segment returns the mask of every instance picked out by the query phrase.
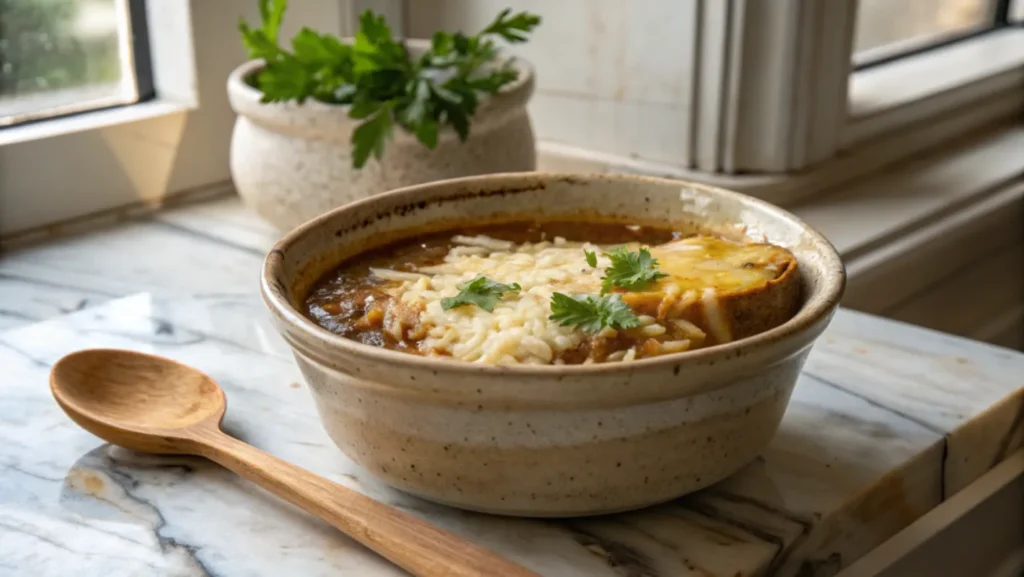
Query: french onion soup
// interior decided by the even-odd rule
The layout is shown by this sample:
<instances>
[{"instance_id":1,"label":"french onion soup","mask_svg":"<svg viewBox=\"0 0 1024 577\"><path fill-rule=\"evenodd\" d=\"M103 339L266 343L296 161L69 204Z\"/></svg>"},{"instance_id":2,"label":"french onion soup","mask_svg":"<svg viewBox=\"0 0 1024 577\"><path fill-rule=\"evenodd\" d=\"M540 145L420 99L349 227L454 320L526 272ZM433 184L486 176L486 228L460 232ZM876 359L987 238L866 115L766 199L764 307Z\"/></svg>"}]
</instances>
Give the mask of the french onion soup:
<instances>
[{"instance_id":1,"label":"french onion soup","mask_svg":"<svg viewBox=\"0 0 1024 577\"><path fill-rule=\"evenodd\" d=\"M537 364L581 364L624 361L686 351L741 339L776 327L795 315L801 303L796 258L786 249L770 244L738 242L710 235L690 235L670 230L633 225L559 221L506 223L418 236L359 255L323 277L314 285L305 302L308 315L323 328L362 343L408 353L492 365Z\"/></svg>"}]
</instances>

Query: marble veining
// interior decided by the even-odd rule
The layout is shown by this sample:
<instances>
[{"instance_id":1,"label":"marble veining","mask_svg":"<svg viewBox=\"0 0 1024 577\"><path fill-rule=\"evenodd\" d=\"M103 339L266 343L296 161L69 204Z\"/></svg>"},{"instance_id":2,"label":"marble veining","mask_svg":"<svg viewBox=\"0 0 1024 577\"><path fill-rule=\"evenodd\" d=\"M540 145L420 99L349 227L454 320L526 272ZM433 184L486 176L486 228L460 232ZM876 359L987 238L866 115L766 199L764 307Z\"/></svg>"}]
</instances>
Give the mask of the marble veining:
<instances>
[{"instance_id":1,"label":"marble veining","mask_svg":"<svg viewBox=\"0 0 1024 577\"><path fill-rule=\"evenodd\" d=\"M161 576L344 575L374 577L404 574L331 528L202 459L143 455L107 445L74 425L51 400L47 384L48 367L63 354L85 347L123 347L170 356L206 371L224 387L228 397L227 431L262 449L470 538L549 577L784 576L830 576L987 471L1024 441L1024 354L842 310L811 355L780 429L769 448L743 471L707 490L659 507L621 515L563 521L510 519L467 513L429 503L387 488L349 461L326 437L288 349L268 323L255 289L259 266L276 233L237 209L237 200L227 199L167 212L74 239L16 250L0 258L0 331L0 390L0 576Z\"/></svg>"}]
</instances>

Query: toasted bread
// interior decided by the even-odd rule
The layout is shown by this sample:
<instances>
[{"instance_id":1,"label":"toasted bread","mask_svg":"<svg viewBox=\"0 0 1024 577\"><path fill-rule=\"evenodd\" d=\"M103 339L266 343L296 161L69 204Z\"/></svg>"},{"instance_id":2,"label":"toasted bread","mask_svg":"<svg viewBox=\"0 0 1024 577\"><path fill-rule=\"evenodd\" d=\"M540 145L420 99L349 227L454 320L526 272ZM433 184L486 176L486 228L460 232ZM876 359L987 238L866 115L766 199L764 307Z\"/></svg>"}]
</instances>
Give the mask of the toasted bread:
<instances>
[{"instance_id":1,"label":"toasted bread","mask_svg":"<svg viewBox=\"0 0 1024 577\"><path fill-rule=\"evenodd\" d=\"M621 292L621 298L639 314L650 315L662 322L679 321L678 325L688 328L695 339L694 348L728 342L757 334L778 326L794 316L800 307L801 289L796 258L788 250L774 245L754 243L737 243L713 237L691 237L651 248L651 255L658 260L658 270L667 275L642 292Z\"/></svg>"}]
</instances>

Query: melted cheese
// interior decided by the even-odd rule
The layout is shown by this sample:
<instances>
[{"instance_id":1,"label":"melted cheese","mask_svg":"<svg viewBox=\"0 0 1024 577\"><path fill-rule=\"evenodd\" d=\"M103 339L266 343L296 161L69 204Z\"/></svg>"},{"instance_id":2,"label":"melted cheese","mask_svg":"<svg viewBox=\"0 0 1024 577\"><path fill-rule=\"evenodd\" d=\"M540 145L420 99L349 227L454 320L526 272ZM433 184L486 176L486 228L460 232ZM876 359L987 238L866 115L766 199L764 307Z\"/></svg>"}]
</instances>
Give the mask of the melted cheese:
<instances>
[{"instance_id":1,"label":"melted cheese","mask_svg":"<svg viewBox=\"0 0 1024 577\"><path fill-rule=\"evenodd\" d=\"M701 236L688 238L650 248L651 255L658 260L658 270L669 276L658 280L657 286L647 292L664 292L670 287L685 292L689 290L702 291L710 286L719 292L744 290L761 286L778 276L780 263L792 257L783 249L770 245L737 243L718 238Z\"/></svg>"},{"instance_id":2,"label":"melted cheese","mask_svg":"<svg viewBox=\"0 0 1024 577\"><path fill-rule=\"evenodd\" d=\"M392 335L414 341L422 354L450 356L465 361L487 364L546 364L559 362L559 357L592 337L572 327L561 326L549 319L552 292L574 295L600 293L604 270L611 262L602 252L609 248L557 238L550 242L515 244L485 237L454 237L454 246L439 265L419 268L418 274L375 272L380 279L394 281L388 290L400 306L418 315L417 327L403 326L410 315L393 313L387 317L394 320L387 330ZM731 340L728 325L722 317L718 299L723 294L760 287L778 276L781 264L792 258L786 250L769 245L741 244L710 237L693 237L650 248L652 255L659 260L658 269L668 275L641 292L621 292L622 299L640 315L641 326L624 332L638 345L611 354L607 360L630 360L637 357L683 351L704 341L703 331L677 313L700 300L710 333L717 343ZM522 289L516 293L506 293L490 313L473 305L444 310L440 302L459 293L459 286L480 275L505 284L518 283ZM586 263L584 250L598 253L597 268ZM616 338L616 330L604 329L602 338Z\"/></svg>"}]
</instances>

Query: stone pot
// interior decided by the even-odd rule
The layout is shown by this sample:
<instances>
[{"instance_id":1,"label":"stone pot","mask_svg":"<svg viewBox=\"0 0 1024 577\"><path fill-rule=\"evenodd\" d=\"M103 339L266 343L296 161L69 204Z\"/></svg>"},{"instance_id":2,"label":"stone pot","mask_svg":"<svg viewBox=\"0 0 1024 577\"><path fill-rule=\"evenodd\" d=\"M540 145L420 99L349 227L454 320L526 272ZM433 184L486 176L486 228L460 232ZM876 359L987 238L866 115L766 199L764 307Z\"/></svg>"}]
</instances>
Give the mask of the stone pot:
<instances>
[{"instance_id":1,"label":"stone pot","mask_svg":"<svg viewBox=\"0 0 1024 577\"><path fill-rule=\"evenodd\" d=\"M483 99L473 118L467 142L461 142L451 128L441 129L437 147L430 151L406 131L397 126L381 160L371 157L362 169L352 168L350 135L360 122L348 118L348 106L331 105L311 100L304 102L260 103L262 93L245 82L245 78L261 68L263 61L249 61L231 73L227 86L230 104L237 114L230 149L230 169L238 193L251 208L281 230L287 230L339 206L389 190L439 180L492 173L533 171L536 164L534 136L526 107L534 87L533 67L521 60L515 61L520 77L498 95Z\"/></svg>"}]
</instances>

